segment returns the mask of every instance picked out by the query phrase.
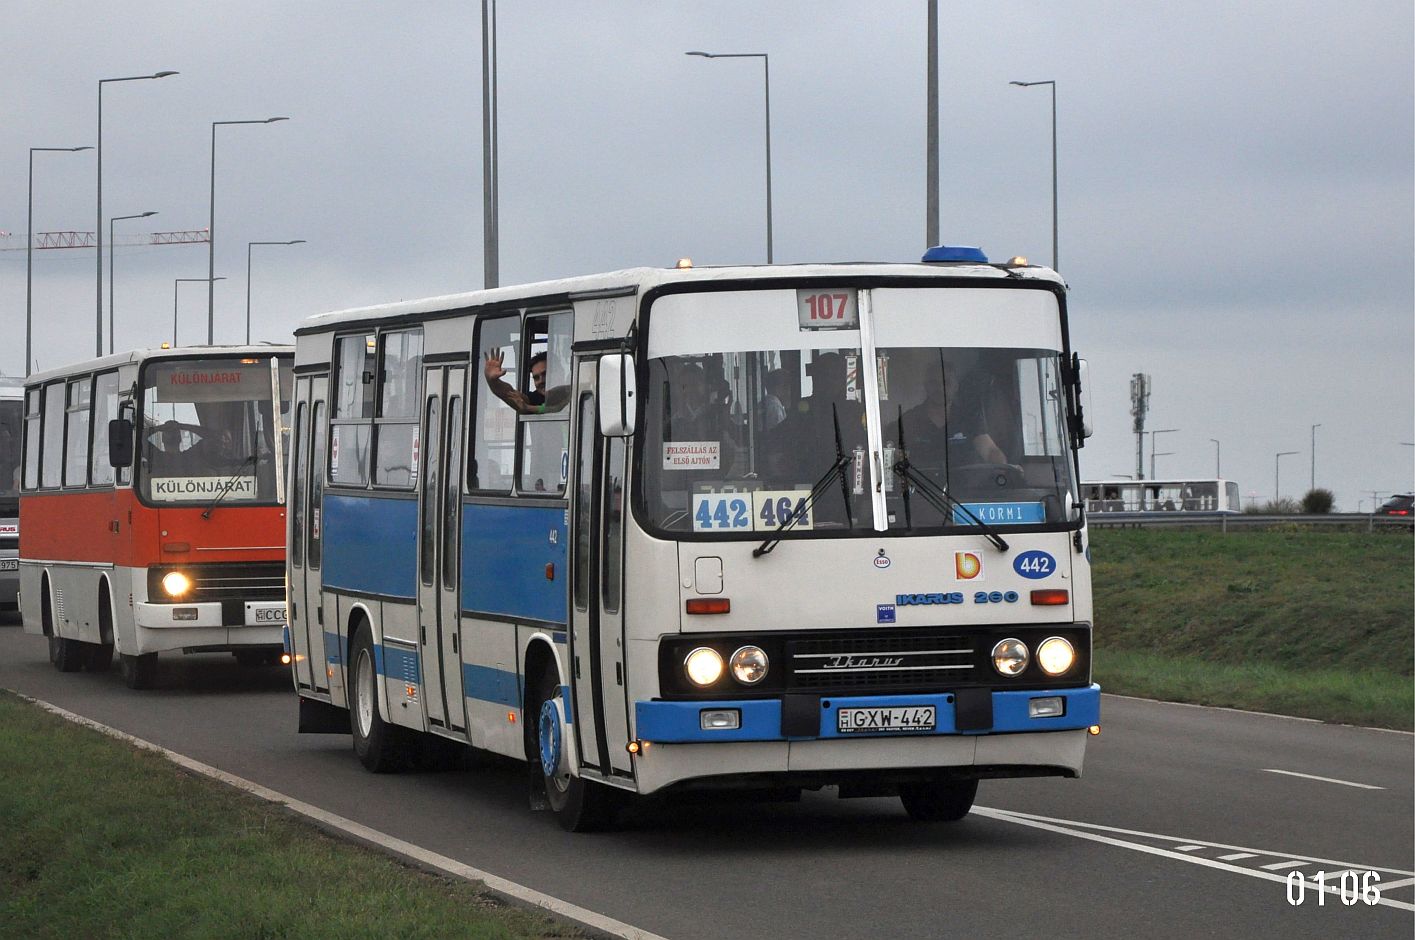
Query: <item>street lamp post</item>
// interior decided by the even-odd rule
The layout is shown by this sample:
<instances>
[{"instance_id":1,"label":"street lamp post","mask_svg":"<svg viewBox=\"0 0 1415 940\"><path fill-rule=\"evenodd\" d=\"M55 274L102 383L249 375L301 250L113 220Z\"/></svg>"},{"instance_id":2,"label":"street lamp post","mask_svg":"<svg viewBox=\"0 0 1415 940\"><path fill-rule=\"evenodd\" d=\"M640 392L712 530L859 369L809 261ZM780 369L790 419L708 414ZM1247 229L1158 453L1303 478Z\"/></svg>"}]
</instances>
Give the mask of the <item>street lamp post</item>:
<instances>
[{"instance_id":1,"label":"street lamp post","mask_svg":"<svg viewBox=\"0 0 1415 940\"><path fill-rule=\"evenodd\" d=\"M1155 449L1157 445L1156 439L1158 435L1165 433L1174 433L1180 429L1161 429L1148 432L1151 436L1151 451L1150 474L1151 479L1155 479Z\"/></svg>"},{"instance_id":2,"label":"street lamp post","mask_svg":"<svg viewBox=\"0 0 1415 940\"><path fill-rule=\"evenodd\" d=\"M1057 190L1057 133L1056 110L1056 84L1054 80L1027 82L1012 81L1011 85L1022 87L1029 87L1047 85L1051 87L1052 143L1052 189L1053 243L1052 266L1054 270L1059 270L1058 249L1058 213Z\"/></svg>"},{"instance_id":3,"label":"street lamp post","mask_svg":"<svg viewBox=\"0 0 1415 940\"><path fill-rule=\"evenodd\" d=\"M212 122L209 201L208 244L209 263L208 268L208 326L207 345L214 345L214 281L218 279L214 275L214 197L216 154L216 130L217 126L252 124L266 124L288 120L288 117L278 116L264 119L220 121Z\"/></svg>"},{"instance_id":4,"label":"street lamp post","mask_svg":"<svg viewBox=\"0 0 1415 940\"><path fill-rule=\"evenodd\" d=\"M1294 455L1299 452L1278 452L1275 457L1275 467L1274 504L1276 505L1280 500L1280 488L1279 484L1280 478L1280 458L1283 456Z\"/></svg>"},{"instance_id":5,"label":"street lamp post","mask_svg":"<svg viewBox=\"0 0 1415 940\"><path fill-rule=\"evenodd\" d=\"M251 248L256 245L290 245L306 243L303 239L284 241L256 241L248 242L248 261L246 287L246 330L245 339L246 345L250 345L251 305Z\"/></svg>"},{"instance_id":6,"label":"street lamp post","mask_svg":"<svg viewBox=\"0 0 1415 940\"><path fill-rule=\"evenodd\" d=\"M109 218L109 304L108 354L114 353L114 323L115 319L114 304L114 223L118 221L139 218L145 218L158 214L154 211L148 211L137 214L120 216Z\"/></svg>"},{"instance_id":7,"label":"street lamp post","mask_svg":"<svg viewBox=\"0 0 1415 940\"><path fill-rule=\"evenodd\" d=\"M175 71L166 70L150 74L99 80L98 85L97 181L96 240L96 303L97 307L96 324L96 352L100 357L103 353L103 267L102 236L103 222L102 191L102 98L103 86L108 83L163 78L179 74Z\"/></svg>"},{"instance_id":8,"label":"street lamp post","mask_svg":"<svg viewBox=\"0 0 1415 940\"><path fill-rule=\"evenodd\" d=\"M731 53L727 54L698 51L689 51L685 55L709 58L762 58L764 67L765 115L766 206L767 264L773 264L773 227L771 165L769 67L769 58L767 53Z\"/></svg>"},{"instance_id":9,"label":"street lamp post","mask_svg":"<svg viewBox=\"0 0 1415 940\"><path fill-rule=\"evenodd\" d=\"M32 218L33 202L33 162L35 152L76 152L90 150L94 147L83 146L66 148L52 147L29 148L28 202L27 215L26 268L26 336L24 374L28 377L32 368L32 266L33 232Z\"/></svg>"},{"instance_id":10,"label":"street lamp post","mask_svg":"<svg viewBox=\"0 0 1415 940\"><path fill-rule=\"evenodd\" d=\"M180 284L184 282L206 282L210 280L221 280L226 278L224 276L212 279L206 278L178 278L174 280L173 323L173 339L172 344L174 348L178 345L177 341L178 309L177 301L178 297L178 288Z\"/></svg>"},{"instance_id":11,"label":"street lamp post","mask_svg":"<svg viewBox=\"0 0 1415 940\"><path fill-rule=\"evenodd\" d=\"M1208 439L1215 444L1216 452L1215 450L1216 467L1215 474L1216 478L1221 478L1221 450L1220 441L1217 439Z\"/></svg>"},{"instance_id":12,"label":"street lamp post","mask_svg":"<svg viewBox=\"0 0 1415 940\"><path fill-rule=\"evenodd\" d=\"M1323 425L1319 424L1311 425L1311 478L1309 490L1315 490L1315 430Z\"/></svg>"}]
</instances>

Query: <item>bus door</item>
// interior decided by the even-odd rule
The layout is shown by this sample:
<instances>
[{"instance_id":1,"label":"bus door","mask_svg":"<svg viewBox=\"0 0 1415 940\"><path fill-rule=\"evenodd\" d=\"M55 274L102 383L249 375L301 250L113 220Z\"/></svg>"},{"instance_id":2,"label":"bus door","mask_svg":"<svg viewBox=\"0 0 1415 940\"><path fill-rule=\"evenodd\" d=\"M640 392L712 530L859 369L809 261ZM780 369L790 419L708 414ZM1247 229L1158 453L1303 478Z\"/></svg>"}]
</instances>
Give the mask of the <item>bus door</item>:
<instances>
[{"instance_id":1,"label":"bus door","mask_svg":"<svg viewBox=\"0 0 1415 940\"><path fill-rule=\"evenodd\" d=\"M287 599L287 619L295 654L294 666L297 685L328 694L330 665L325 654L321 583L322 546L321 527L328 376L299 377L296 382L292 467L287 509L291 517L291 539L288 549L292 576Z\"/></svg>"},{"instance_id":2,"label":"bus door","mask_svg":"<svg viewBox=\"0 0 1415 940\"><path fill-rule=\"evenodd\" d=\"M623 530L627 493L625 486L626 440L621 438L605 438L599 433L595 390L597 359L581 359L578 378L576 462L571 518L572 572L570 626L570 668L578 749L582 763L608 776L632 778L632 759L625 747L629 739L627 687L624 663L623 584Z\"/></svg>"},{"instance_id":3,"label":"bus door","mask_svg":"<svg viewBox=\"0 0 1415 940\"><path fill-rule=\"evenodd\" d=\"M420 438L423 451L419 484L419 571L418 604L424 694L428 718L432 724L465 736L466 722L463 696L460 624L459 552L461 477L464 412L463 393L466 371L464 367L428 366L424 374L424 397Z\"/></svg>"}]
</instances>

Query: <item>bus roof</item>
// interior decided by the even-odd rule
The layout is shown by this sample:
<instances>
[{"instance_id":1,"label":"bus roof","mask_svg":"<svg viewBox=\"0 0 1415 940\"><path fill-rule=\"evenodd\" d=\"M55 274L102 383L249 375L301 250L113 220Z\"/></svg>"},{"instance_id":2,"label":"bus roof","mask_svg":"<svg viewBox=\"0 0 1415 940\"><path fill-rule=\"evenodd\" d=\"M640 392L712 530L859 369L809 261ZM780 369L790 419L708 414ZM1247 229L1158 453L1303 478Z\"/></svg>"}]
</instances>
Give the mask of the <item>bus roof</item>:
<instances>
[{"instance_id":1,"label":"bus roof","mask_svg":"<svg viewBox=\"0 0 1415 940\"><path fill-rule=\"evenodd\" d=\"M257 345L209 346L185 346L170 348L142 348L77 362L32 374L26 378L18 380L22 385L33 385L70 375L101 371L126 364L139 363L151 359L188 359L205 355L225 357L234 356L267 356L293 353L293 345L262 344Z\"/></svg>"},{"instance_id":2,"label":"bus roof","mask_svg":"<svg viewBox=\"0 0 1415 940\"><path fill-rule=\"evenodd\" d=\"M742 281L786 280L807 277L842 276L936 279L941 278L975 278L979 280L1019 279L1050 282L1065 287L1065 282L1057 273L1046 267L961 263L913 263L859 262L657 268L645 267L430 297L420 299L327 312L308 317L296 331L296 335L318 332L351 322L370 321L493 305L540 297L588 295L610 291L643 290L667 284Z\"/></svg>"}]
</instances>

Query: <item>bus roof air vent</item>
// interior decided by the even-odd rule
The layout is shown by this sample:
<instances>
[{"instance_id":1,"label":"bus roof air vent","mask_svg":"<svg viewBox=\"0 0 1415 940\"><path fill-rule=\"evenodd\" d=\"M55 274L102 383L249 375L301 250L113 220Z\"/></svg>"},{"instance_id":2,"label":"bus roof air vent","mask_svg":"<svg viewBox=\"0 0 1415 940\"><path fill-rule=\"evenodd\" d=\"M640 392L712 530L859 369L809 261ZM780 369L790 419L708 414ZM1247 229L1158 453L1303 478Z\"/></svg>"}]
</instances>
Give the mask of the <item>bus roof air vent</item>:
<instances>
[{"instance_id":1,"label":"bus roof air vent","mask_svg":"<svg viewBox=\"0 0 1415 940\"><path fill-rule=\"evenodd\" d=\"M927 249L921 260L926 263L972 263L985 264L989 262L983 251L979 247L938 245Z\"/></svg>"}]
</instances>

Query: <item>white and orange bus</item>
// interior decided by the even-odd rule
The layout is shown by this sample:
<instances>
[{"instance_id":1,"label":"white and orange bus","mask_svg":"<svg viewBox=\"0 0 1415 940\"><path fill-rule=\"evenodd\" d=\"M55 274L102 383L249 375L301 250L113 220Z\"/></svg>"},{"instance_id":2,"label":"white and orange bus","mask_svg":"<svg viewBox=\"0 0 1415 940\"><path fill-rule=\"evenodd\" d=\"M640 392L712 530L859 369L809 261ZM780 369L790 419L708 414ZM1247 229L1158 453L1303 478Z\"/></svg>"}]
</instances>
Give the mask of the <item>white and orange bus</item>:
<instances>
[{"instance_id":1,"label":"white and orange bus","mask_svg":"<svg viewBox=\"0 0 1415 940\"><path fill-rule=\"evenodd\" d=\"M279 661L285 620L284 559L284 458L292 377L291 347L251 346L138 350L35 374L25 380L19 560L21 614L26 632L48 636L51 660L60 671L109 669L116 650L126 684L136 689L153 685L159 652L232 652L243 665Z\"/></svg>"}]
</instances>

